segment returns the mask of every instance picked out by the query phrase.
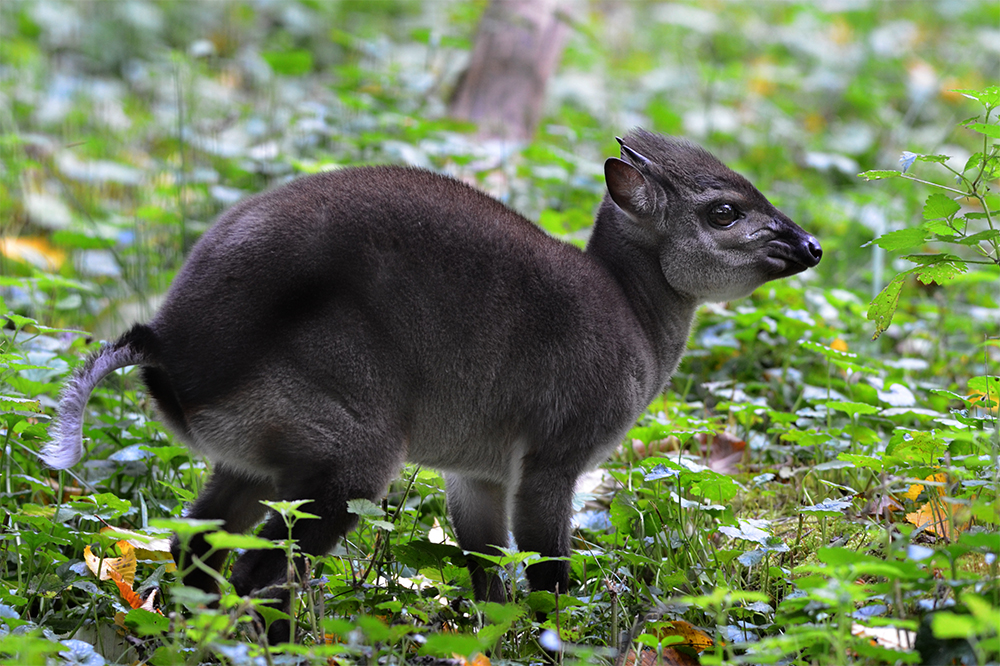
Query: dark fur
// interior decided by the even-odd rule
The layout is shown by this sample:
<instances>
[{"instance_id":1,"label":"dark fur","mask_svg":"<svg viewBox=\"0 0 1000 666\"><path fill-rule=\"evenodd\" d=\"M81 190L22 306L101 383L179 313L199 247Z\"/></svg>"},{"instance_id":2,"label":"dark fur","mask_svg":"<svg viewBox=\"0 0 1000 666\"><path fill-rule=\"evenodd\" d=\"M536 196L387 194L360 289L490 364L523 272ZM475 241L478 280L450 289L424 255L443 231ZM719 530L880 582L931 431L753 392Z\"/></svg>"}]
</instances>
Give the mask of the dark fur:
<instances>
[{"instance_id":1,"label":"dark fur","mask_svg":"<svg viewBox=\"0 0 1000 666\"><path fill-rule=\"evenodd\" d=\"M306 553L325 554L355 523L345 504L351 498L379 499L406 459L445 470L452 521L462 548L485 553L507 543L508 511L519 548L562 558L570 553L570 513L574 482L583 471L603 460L669 379L683 351L695 310L704 301L743 297L765 281L799 272L819 262L819 244L771 205L751 184L695 145L636 130L624 140L623 160L607 160L608 187L586 253L552 238L516 213L472 187L426 171L394 167L364 167L314 175L244 201L225 213L196 245L156 317L103 350L125 347L122 359L142 363L144 379L165 420L187 443L214 460L214 474L188 515L223 519L229 531L247 530L266 515L258 499L313 499L306 508L323 519L299 521L293 534ZM236 562L231 581L241 595L281 583L286 575L281 551L250 551ZM526 572L534 589L567 590L568 564L561 561L535 565ZM66 467L83 451L78 435L62 430L43 456ZM98 377L92 360L70 383L64 405L80 410ZM715 228L707 218L720 201L738 205L745 217L728 229ZM473 567L475 596L501 601L505 595L499 581ZM264 538L282 538L287 529L274 515L262 529ZM201 573L188 581L211 589L212 578ZM207 548L199 539L192 550L200 558Z\"/></svg>"}]
</instances>

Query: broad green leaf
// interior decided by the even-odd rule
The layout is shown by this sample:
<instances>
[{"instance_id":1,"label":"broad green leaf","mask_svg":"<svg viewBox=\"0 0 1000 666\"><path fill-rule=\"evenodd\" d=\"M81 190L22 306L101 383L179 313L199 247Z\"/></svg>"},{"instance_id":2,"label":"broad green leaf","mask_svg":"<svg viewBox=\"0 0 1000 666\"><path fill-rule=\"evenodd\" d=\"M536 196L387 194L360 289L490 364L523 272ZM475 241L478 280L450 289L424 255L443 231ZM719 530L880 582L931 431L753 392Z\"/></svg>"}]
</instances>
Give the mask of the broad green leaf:
<instances>
[{"instance_id":1,"label":"broad green leaf","mask_svg":"<svg viewBox=\"0 0 1000 666\"><path fill-rule=\"evenodd\" d=\"M988 242L1000 239L1000 229L988 229L963 238L951 241L957 243L964 245L973 245L982 242Z\"/></svg>"},{"instance_id":2,"label":"broad green leaf","mask_svg":"<svg viewBox=\"0 0 1000 666\"><path fill-rule=\"evenodd\" d=\"M375 518L385 518L385 513L383 509L368 499L361 498L348 501L348 512L364 517Z\"/></svg>"},{"instance_id":3,"label":"broad green leaf","mask_svg":"<svg viewBox=\"0 0 1000 666\"><path fill-rule=\"evenodd\" d=\"M491 646L484 646L475 636L450 633L436 633L427 636L427 640L419 650L419 654L427 654L450 658L456 655L464 656L470 664L474 655Z\"/></svg>"},{"instance_id":4,"label":"broad green leaf","mask_svg":"<svg viewBox=\"0 0 1000 666\"><path fill-rule=\"evenodd\" d=\"M987 107L995 107L1000 106L1000 87L996 86L990 86L981 90L967 89L957 89L953 91L963 95L967 97L978 101Z\"/></svg>"},{"instance_id":5,"label":"broad green leaf","mask_svg":"<svg viewBox=\"0 0 1000 666\"><path fill-rule=\"evenodd\" d=\"M825 403L828 408L848 414L849 416L871 414L881 411L879 407L865 403L842 401L829 401Z\"/></svg>"},{"instance_id":6,"label":"broad green leaf","mask_svg":"<svg viewBox=\"0 0 1000 666\"><path fill-rule=\"evenodd\" d=\"M124 619L125 625L140 636L151 636L163 634L169 628L170 622L168 618L161 614L145 610L140 608L129 611Z\"/></svg>"},{"instance_id":7,"label":"broad green leaf","mask_svg":"<svg viewBox=\"0 0 1000 666\"><path fill-rule=\"evenodd\" d=\"M995 407L1000 401L1000 376L983 375L970 378L968 382L969 391L976 395L975 400L977 406L988 409Z\"/></svg>"},{"instance_id":8,"label":"broad green leaf","mask_svg":"<svg viewBox=\"0 0 1000 666\"><path fill-rule=\"evenodd\" d=\"M855 353L838 350L820 343L808 340L800 340L799 343L802 347L821 354L825 356L834 364L842 369L872 374L878 374L878 369L861 364L855 361L859 357ZM772 413L772 421L774 416Z\"/></svg>"},{"instance_id":9,"label":"broad green leaf","mask_svg":"<svg viewBox=\"0 0 1000 666\"><path fill-rule=\"evenodd\" d=\"M261 500L260 503L275 511L282 516L287 517L295 518L296 520L304 518L309 519L320 519L318 515L299 510L300 507L313 501L309 499L299 499L301 500L283 501L273 501Z\"/></svg>"},{"instance_id":10,"label":"broad green leaf","mask_svg":"<svg viewBox=\"0 0 1000 666\"><path fill-rule=\"evenodd\" d=\"M952 280L959 275L967 271L967 265L961 261L946 261L914 269L918 280L924 284L936 283L937 284L944 284Z\"/></svg>"},{"instance_id":11,"label":"broad green leaf","mask_svg":"<svg viewBox=\"0 0 1000 666\"><path fill-rule=\"evenodd\" d=\"M918 161L936 163L944 163L948 161L951 157L948 155L936 154L938 155L917 155L915 159Z\"/></svg>"},{"instance_id":12,"label":"broad green leaf","mask_svg":"<svg viewBox=\"0 0 1000 666\"><path fill-rule=\"evenodd\" d=\"M935 637L941 639L973 638L976 636L979 624L974 617L966 615L960 615L945 611L940 611L932 615L932 628Z\"/></svg>"},{"instance_id":13,"label":"broad green leaf","mask_svg":"<svg viewBox=\"0 0 1000 666\"><path fill-rule=\"evenodd\" d=\"M877 339L890 325L898 305L899 296L906 277L911 271L906 271L895 276L872 301L866 315L867 319L875 322L876 327L872 339Z\"/></svg>"},{"instance_id":14,"label":"broad green leaf","mask_svg":"<svg viewBox=\"0 0 1000 666\"><path fill-rule=\"evenodd\" d=\"M881 471L884 466L884 461L882 457L857 454L840 453L837 457L838 460L848 462L858 467L863 467Z\"/></svg>"},{"instance_id":15,"label":"broad green leaf","mask_svg":"<svg viewBox=\"0 0 1000 666\"><path fill-rule=\"evenodd\" d=\"M941 193L932 193L926 200L923 210L923 216L925 220L931 220L951 217L961 209L960 204Z\"/></svg>"},{"instance_id":16,"label":"broad green leaf","mask_svg":"<svg viewBox=\"0 0 1000 666\"><path fill-rule=\"evenodd\" d=\"M38 407L38 400L6 395L0 395L0 410L6 411L23 410L30 409L35 412Z\"/></svg>"},{"instance_id":17,"label":"broad green leaf","mask_svg":"<svg viewBox=\"0 0 1000 666\"><path fill-rule=\"evenodd\" d=\"M308 50L294 50L292 51L266 51L261 53L261 57L265 60L275 73L290 76L300 76L309 73L313 67L313 56Z\"/></svg>"},{"instance_id":18,"label":"broad green leaf","mask_svg":"<svg viewBox=\"0 0 1000 666\"><path fill-rule=\"evenodd\" d=\"M968 128L992 138L996 138L1000 139L1000 126L992 124L974 123L967 126Z\"/></svg>"},{"instance_id":19,"label":"broad green leaf","mask_svg":"<svg viewBox=\"0 0 1000 666\"><path fill-rule=\"evenodd\" d=\"M923 223L923 229L928 233L946 237L943 239L938 239L948 242L956 242L953 237L958 235L959 231L952 227L949 220L934 220Z\"/></svg>"},{"instance_id":20,"label":"broad green leaf","mask_svg":"<svg viewBox=\"0 0 1000 666\"><path fill-rule=\"evenodd\" d=\"M858 176L868 181L902 177L902 172L891 170L870 170L858 174Z\"/></svg>"},{"instance_id":21,"label":"broad green leaf","mask_svg":"<svg viewBox=\"0 0 1000 666\"><path fill-rule=\"evenodd\" d=\"M149 525L156 528L169 530L183 536L189 536L203 532L207 532L217 530L221 528L225 521L221 520L204 520L188 518L157 518L149 520Z\"/></svg>"},{"instance_id":22,"label":"broad green leaf","mask_svg":"<svg viewBox=\"0 0 1000 666\"><path fill-rule=\"evenodd\" d=\"M886 250L903 250L921 246L925 240L926 232L921 228L908 228L890 232L883 235L872 242Z\"/></svg>"},{"instance_id":23,"label":"broad green leaf","mask_svg":"<svg viewBox=\"0 0 1000 666\"><path fill-rule=\"evenodd\" d=\"M223 549L239 549L254 550L273 549L282 548L281 544L262 538L253 535L243 534L235 534L223 531L219 531L205 535L205 540L211 545L216 548Z\"/></svg>"}]
</instances>

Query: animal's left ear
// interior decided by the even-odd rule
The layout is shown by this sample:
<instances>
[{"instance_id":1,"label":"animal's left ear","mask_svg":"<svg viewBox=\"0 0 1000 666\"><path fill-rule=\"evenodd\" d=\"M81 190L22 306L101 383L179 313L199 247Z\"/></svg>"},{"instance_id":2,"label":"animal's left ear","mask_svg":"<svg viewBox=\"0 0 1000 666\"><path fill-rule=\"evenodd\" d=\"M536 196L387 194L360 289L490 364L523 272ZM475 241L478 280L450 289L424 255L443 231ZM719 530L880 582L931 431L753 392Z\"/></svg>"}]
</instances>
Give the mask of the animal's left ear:
<instances>
[{"instance_id":1,"label":"animal's left ear","mask_svg":"<svg viewBox=\"0 0 1000 666\"><path fill-rule=\"evenodd\" d=\"M664 199L664 193L660 187L631 164L618 158L609 158L605 163L605 178L609 194L616 205L631 218L636 221L645 220L651 218L657 210L657 202Z\"/></svg>"}]
</instances>

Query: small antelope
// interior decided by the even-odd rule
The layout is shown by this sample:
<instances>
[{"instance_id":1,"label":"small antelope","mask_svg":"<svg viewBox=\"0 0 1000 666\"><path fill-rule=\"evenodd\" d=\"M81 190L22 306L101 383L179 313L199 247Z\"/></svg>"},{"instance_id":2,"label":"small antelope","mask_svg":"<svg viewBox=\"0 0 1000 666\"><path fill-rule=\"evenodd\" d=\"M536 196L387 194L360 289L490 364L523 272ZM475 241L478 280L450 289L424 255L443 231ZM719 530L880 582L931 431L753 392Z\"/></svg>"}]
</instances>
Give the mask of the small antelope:
<instances>
[{"instance_id":1,"label":"small antelope","mask_svg":"<svg viewBox=\"0 0 1000 666\"><path fill-rule=\"evenodd\" d=\"M603 461L667 382L681 357L698 304L741 298L768 281L793 275L819 264L821 245L772 205L752 184L696 145L636 129L621 140L621 157L605 161L607 190L585 251L555 239L498 201L456 180L424 170L391 166L351 168L304 177L235 205L198 241L155 317L98 350L66 383L52 440L41 455L52 468L72 467L83 455L82 422L87 398L100 379L119 367L137 365L162 418L183 441L213 460L213 474L188 516L223 520L226 531L244 532L266 517L262 500L313 499L307 508L322 519L296 522L293 536L306 554L325 554L356 522L346 503L355 498L378 500L406 460L444 471L450 514L460 547L487 554L508 543L508 520L519 548L562 558L569 556L571 500L578 475ZM238 594L264 593L286 600L284 553L255 549L237 559L230 579ZM567 591L569 563L557 559L528 567L528 580L534 589ZM506 595L499 578L471 564L475 597L502 602ZM218 570L226 557L198 537L187 552ZM264 538L281 539L288 532L280 516L271 515L261 530ZM214 579L197 569L184 582L212 591ZM272 633L272 639L288 638L287 624Z\"/></svg>"}]
</instances>

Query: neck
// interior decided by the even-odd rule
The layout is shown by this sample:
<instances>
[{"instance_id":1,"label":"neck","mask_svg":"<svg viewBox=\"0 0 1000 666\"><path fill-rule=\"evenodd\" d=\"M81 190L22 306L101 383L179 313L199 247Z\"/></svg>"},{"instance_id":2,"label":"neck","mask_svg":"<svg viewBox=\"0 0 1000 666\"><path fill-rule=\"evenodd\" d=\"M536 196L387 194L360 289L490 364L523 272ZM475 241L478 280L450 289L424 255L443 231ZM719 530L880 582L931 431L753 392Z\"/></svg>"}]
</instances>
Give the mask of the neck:
<instances>
[{"instance_id":1,"label":"neck","mask_svg":"<svg viewBox=\"0 0 1000 666\"><path fill-rule=\"evenodd\" d=\"M598 215L586 252L605 267L621 288L657 359L659 383L656 392L661 391L676 367L684 351L698 304L696 298L677 292L668 282L661 269L656 245L634 237L635 226L620 212L608 206L606 201Z\"/></svg>"}]
</instances>

